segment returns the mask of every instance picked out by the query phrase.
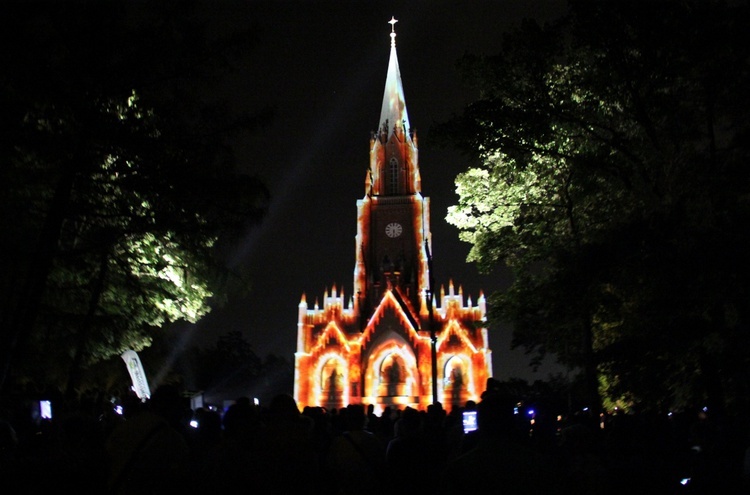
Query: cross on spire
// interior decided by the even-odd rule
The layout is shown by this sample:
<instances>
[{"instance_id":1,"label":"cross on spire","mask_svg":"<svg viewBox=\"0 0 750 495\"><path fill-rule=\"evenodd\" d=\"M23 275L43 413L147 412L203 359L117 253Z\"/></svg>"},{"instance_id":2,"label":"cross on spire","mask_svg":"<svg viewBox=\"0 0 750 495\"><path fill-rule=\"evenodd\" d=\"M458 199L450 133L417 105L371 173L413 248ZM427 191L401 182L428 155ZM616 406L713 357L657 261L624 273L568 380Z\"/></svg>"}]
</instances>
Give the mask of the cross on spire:
<instances>
[{"instance_id":1,"label":"cross on spire","mask_svg":"<svg viewBox=\"0 0 750 495\"><path fill-rule=\"evenodd\" d=\"M391 24L392 30L390 34L391 40L391 46L395 48L395 39L396 35L395 30L395 25L398 21L398 19L397 21L393 15L391 19L388 23Z\"/></svg>"}]
</instances>

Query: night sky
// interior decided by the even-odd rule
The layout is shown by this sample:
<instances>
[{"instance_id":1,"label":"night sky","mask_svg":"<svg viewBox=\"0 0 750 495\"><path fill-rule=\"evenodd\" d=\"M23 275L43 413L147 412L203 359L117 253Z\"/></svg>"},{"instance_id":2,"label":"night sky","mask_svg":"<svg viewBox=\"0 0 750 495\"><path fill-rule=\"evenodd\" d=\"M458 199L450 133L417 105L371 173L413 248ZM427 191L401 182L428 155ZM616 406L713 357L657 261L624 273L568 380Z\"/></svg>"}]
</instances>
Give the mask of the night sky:
<instances>
[{"instance_id":1,"label":"night sky","mask_svg":"<svg viewBox=\"0 0 750 495\"><path fill-rule=\"evenodd\" d=\"M363 198L371 132L377 127L386 75L390 43L390 17L396 17L397 51L410 121L418 135L423 194L431 198L434 276L438 288L451 280L476 302L480 290L488 294L508 283L503 271L481 276L474 265L465 262L470 246L458 240L458 230L444 222L448 206L455 203L454 178L469 165L459 153L439 148L430 139L430 127L458 112L477 96L463 86L454 65L464 52L492 54L499 46L502 32L517 25L525 17L549 21L565 12L565 1L504 0L482 1L437 1L399 2L306 2L294 1L250 2L251 9L238 9L230 3L213 2L210 15L223 30L237 22L253 25L259 41L236 77L221 84L238 107L257 108L270 104L276 108L275 117L260 131L235 145L244 170L260 175L273 195L270 210L262 225L248 235L232 256L232 263L248 267L253 284L250 297L232 299L226 307L216 310L192 327L179 326L187 345L215 342L219 334L241 330L258 355L277 354L293 362L296 349L297 307L303 292L311 305L333 286L351 296L355 256L356 200ZM543 379L557 367L547 365L534 374L522 350L510 352L510 328L489 328L495 378Z\"/></svg>"}]
</instances>

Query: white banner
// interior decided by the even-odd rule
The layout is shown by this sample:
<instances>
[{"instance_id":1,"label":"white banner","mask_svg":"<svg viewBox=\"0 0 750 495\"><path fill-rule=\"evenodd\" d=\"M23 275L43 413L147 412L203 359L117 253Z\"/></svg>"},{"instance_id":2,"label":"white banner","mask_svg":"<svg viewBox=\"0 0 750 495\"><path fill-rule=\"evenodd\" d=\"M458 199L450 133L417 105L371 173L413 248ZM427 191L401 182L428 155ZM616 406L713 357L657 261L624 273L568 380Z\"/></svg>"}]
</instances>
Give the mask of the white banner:
<instances>
[{"instance_id":1,"label":"white banner","mask_svg":"<svg viewBox=\"0 0 750 495\"><path fill-rule=\"evenodd\" d=\"M125 362L133 384L133 389L138 397L142 400L150 399L150 390L142 364L139 357L135 351L131 350L126 350L121 356Z\"/></svg>"}]
</instances>

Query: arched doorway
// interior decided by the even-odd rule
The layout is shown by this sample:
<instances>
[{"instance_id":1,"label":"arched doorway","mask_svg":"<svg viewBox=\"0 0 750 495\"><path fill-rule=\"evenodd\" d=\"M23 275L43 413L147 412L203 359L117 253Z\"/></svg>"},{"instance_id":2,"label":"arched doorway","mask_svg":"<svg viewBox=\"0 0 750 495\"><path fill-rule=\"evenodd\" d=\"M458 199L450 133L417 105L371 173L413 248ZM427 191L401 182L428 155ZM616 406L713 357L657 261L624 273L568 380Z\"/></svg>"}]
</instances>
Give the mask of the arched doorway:
<instances>
[{"instance_id":1,"label":"arched doorway","mask_svg":"<svg viewBox=\"0 0 750 495\"><path fill-rule=\"evenodd\" d=\"M326 355L320 359L317 374L317 389L318 403L327 409L339 409L345 406L348 402L347 384L348 380L346 376L346 363L339 355Z\"/></svg>"},{"instance_id":2,"label":"arched doorway","mask_svg":"<svg viewBox=\"0 0 750 495\"><path fill-rule=\"evenodd\" d=\"M444 369L444 373L443 404L449 404L450 409L463 406L469 394L468 390L470 383L469 368L465 361L460 356L456 355L446 361Z\"/></svg>"},{"instance_id":3,"label":"arched doorway","mask_svg":"<svg viewBox=\"0 0 750 495\"><path fill-rule=\"evenodd\" d=\"M397 337L393 337L386 340L371 353L366 366L364 402L375 406L376 411L381 412L387 406L401 409L408 405L416 408L419 401L419 375L415 356L413 350L404 340Z\"/></svg>"}]
</instances>

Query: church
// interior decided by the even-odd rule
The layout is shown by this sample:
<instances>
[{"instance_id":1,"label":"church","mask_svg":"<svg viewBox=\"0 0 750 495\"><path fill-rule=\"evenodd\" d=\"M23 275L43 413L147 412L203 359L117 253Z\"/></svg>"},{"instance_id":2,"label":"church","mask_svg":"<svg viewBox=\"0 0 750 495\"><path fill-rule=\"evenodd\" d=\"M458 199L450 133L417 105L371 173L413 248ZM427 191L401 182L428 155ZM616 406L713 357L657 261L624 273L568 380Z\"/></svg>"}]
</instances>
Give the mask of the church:
<instances>
[{"instance_id":1,"label":"church","mask_svg":"<svg viewBox=\"0 0 750 495\"><path fill-rule=\"evenodd\" d=\"M299 407L318 406L331 410L354 404L373 405L378 414L388 406L399 409L408 406L422 410L439 401L446 410L464 405L467 400L478 401L492 373L491 351L488 345L485 297L479 294L475 304L449 281L447 293L443 285L436 294L431 271L430 201L421 191L417 135L410 125L396 51L395 19L391 18L390 53L379 123L370 140L369 165L365 173L365 196L357 202L357 223L353 291L346 296L334 286L324 294L321 305L310 307L304 293L298 307L297 344L295 355L294 397Z\"/></svg>"}]
</instances>

